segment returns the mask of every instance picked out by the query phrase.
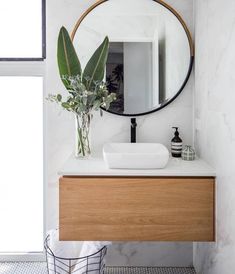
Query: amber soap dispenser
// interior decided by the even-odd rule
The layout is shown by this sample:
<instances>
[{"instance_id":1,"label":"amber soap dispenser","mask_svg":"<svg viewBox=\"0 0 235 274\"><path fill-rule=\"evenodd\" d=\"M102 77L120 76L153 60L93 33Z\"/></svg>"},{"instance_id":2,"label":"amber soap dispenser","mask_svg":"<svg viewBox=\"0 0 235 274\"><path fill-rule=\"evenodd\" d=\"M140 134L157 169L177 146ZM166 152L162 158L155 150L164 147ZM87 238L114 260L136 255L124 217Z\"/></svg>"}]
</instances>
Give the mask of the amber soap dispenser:
<instances>
[{"instance_id":1,"label":"amber soap dispenser","mask_svg":"<svg viewBox=\"0 0 235 274\"><path fill-rule=\"evenodd\" d=\"M180 158L182 153L182 140L179 136L179 134L178 127L173 127L173 129L175 129L174 137L171 141L171 149L172 157Z\"/></svg>"}]
</instances>

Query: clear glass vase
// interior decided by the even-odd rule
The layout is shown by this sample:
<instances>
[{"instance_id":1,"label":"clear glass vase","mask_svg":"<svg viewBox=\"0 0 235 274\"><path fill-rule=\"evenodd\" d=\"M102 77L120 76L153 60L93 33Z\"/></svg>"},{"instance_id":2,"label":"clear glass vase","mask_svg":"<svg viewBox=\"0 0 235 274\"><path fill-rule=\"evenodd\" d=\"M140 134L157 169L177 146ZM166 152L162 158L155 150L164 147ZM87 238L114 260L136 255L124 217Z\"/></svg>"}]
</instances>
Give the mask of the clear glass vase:
<instances>
[{"instance_id":1,"label":"clear glass vase","mask_svg":"<svg viewBox=\"0 0 235 274\"><path fill-rule=\"evenodd\" d=\"M76 125L76 138L75 143L76 141L75 148L75 157L77 158L84 159L88 158L91 153L90 144L90 130L91 114L89 113L83 113L81 114L77 114L75 115Z\"/></svg>"}]
</instances>

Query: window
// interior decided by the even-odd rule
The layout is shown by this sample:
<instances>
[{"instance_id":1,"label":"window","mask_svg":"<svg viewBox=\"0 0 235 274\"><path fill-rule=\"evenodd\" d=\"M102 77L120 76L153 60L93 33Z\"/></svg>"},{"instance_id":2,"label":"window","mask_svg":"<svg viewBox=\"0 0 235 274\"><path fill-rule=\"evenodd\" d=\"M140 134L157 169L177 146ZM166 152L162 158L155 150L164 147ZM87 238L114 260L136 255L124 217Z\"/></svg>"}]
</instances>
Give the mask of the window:
<instances>
[{"instance_id":1,"label":"window","mask_svg":"<svg viewBox=\"0 0 235 274\"><path fill-rule=\"evenodd\" d=\"M8 0L6 1L1 1L0 31L1 35L0 52L0 58L3 60L16 60L20 59L25 60L34 60L45 58L45 30L44 32L45 24L45 0Z\"/></svg>"},{"instance_id":2,"label":"window","mask_svg":"<svg viewBox=\"0 0 235 274\"><path fill-rule=\"evenodd\" d=\"M41 77L0 77L1 95L0 119L1 131L0 143L1 159L0 207L1 216L0 237L0 253L14 253L41 252L43 251L43 170L43 137L43 112L42 114L43 80Z\"/></svg>"},{"instance_id":3,"label":"window","mask_svg":"<svg viewBox=\"0 0 235 274\"><path fill-rule=\"evenodd\" d=\"M43 260L44 218L43 150L43 105L44 91L43 93L45 46L45 0L9 0L1 2L0 31L1 35L0 54L0 96L1 100L0 115L0 125L1 129L0 138L0 164L1 168L0 191L0 261Z\"/></svg>"}]
</instances>

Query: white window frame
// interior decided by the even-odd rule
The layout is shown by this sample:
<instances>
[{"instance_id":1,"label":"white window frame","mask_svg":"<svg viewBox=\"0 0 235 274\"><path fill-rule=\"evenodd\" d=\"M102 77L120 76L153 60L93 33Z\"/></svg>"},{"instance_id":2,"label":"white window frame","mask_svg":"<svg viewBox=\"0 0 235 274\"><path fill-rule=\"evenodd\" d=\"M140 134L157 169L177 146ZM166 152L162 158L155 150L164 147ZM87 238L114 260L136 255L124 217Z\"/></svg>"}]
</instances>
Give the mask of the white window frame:
<instances>
[{"instance_id":1,"label":"white window frame","mask_svg":"<svg viewBox=\"0 0 235 274\"><path fill-rule=\"evenodd\" d=\"M42 77L43 81L43 98L45 98L45 69L46 49L46 0L42 0L42 8L41 12L42 16L42 56L39 58L3 58L0 55L0 76L15 76ZM18 253L0 253L0 262L7 261L45 261L45 255L44 251L40 252ZM45 165L45 106L42 101L43 115L43 162L43 180L42 184L43 190L43 237L45 240L46 232L46 193Z\"/></svg>"}]
</instances>

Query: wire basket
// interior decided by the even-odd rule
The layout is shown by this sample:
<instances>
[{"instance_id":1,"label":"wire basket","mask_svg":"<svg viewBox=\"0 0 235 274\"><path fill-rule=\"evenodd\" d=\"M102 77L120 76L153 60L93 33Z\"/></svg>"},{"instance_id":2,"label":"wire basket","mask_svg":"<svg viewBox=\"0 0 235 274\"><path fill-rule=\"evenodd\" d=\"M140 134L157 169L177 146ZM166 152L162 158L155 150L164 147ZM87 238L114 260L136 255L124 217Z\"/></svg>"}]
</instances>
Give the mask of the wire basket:
<instances>
[{"instance_id":1,"label":"wire basket","mask_svg":"<svg viewBox=\"0 0 235 274\"><path fill-rule=\"evenodd\" d=\"M93 254L84 257L72 258L64 258L56 256L53 252L49 246L50 236L49 234L45 239L44 246L46 252L47 266L48 274L88 274L86 273L103 274L104 272L105 264L104 259L107 252L107 247L105 246L97 252Z\"/></svg>"}]
</instances>

